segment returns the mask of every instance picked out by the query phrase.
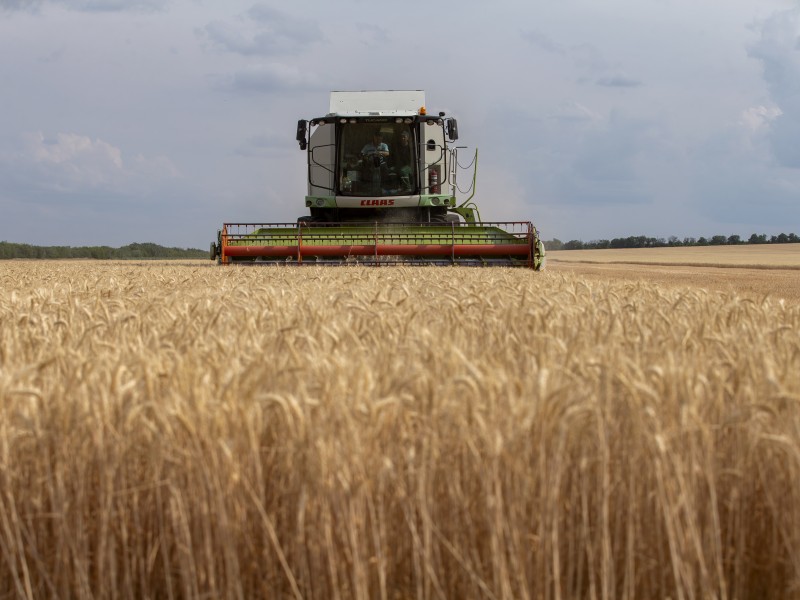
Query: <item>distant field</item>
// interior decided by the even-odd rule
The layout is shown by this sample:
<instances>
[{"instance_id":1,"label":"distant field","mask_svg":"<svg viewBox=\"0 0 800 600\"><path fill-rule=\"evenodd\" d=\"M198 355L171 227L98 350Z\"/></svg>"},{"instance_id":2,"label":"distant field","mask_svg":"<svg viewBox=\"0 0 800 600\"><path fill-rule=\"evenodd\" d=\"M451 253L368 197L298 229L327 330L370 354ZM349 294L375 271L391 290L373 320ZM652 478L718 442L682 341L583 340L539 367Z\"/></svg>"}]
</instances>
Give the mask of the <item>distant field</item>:
<instances>
[{"instance_id":1,"label":"distant field","mask_svg":"<svg viewBox=\"0 0 800 600\"><path fill-rule=\"evenodd\" d=\"M705 289L732 292L758 299L766 297L781 298L800 303L800 244L784 244L780 245L726 246L676 248L580 250L549 252L548 257L548 269L555 271L569 271L590 280L604 281L610 279L641 280L663 285L677 286L688 285Z\"/></svg>"},{"instance_id":2,"label":"distant field","mask_svg":"<svg viewBox=\"0 0 800 600\"><path fill-rule=\"evenodd\" d=\"M773 294L753 295L700 282L655 282L646 275L658 266L626 278L617 264L588 275L576 269L599 266L557 262L550 271L465 268L222 268L203 262L8 261L0 264L0 598L349 598L590 599L797 599L800 583L800 306ZM700 268L703 273L737 270Z\"/></svg>"},{"instance_id":3,"label":"distant field","mask_svg":"<svg viewBox=\"0 0 800 600\"><path fill-rule=\"evenodd\" d=\"M758 245L683 247L627 249L575 250L549 252L547 261L558 262L580 262L679 265L730 266L763 266L781 268L800 269L800 244L766 244Z\"/></svg>"}]
</instances>

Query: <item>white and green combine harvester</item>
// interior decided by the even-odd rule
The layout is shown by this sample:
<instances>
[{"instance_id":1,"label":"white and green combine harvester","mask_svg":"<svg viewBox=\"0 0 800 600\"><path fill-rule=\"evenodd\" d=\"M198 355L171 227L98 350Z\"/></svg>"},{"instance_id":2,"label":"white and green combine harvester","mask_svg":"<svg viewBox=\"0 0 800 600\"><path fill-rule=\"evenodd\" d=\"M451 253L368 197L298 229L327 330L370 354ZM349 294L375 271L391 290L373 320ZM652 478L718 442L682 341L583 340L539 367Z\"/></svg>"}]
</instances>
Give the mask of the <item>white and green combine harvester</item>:
<instances>
[{"instance_id":1,"label":"white and green combine harvester","mask_svg":"<svg viewBox=\"0 0 800 600\"><path fill-rule=\"evenodd\" d=\"M441 112L433 116L426 111L424 91L332 91L328 115L298 122L297 139L301 150L307 151L308 194L304 200L310 214L298 218L296 223L225 223L211 247L211 258L223 264L439 264L519 266L538 270L544 267L545 251L536 229L531 222L481 222L477 206L473 203L478 155L476 150L465 170L459 163L458 130L457 121ZM456 178L461 170L469 188L462 193ZM471 194L462 201L456 195Z\"/></svg>"}]
</instances>

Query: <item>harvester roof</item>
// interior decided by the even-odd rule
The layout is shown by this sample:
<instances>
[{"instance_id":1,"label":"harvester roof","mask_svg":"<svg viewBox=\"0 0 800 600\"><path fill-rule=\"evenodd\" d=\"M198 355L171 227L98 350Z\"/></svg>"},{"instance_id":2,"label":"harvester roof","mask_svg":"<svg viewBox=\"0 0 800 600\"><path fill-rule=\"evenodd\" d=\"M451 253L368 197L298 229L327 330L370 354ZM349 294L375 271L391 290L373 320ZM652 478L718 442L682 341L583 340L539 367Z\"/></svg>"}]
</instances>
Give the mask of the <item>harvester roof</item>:
<instances>
[{"instance_id":1,"label":"harvester roof","mask_svg":"<svg viewBox=\"0 0 800 600\"><path fill-rule=\"evenodd\" d=\"M330 98L330 109L329 116L411 116L419 114L420 108L425 107L425 93L421 90L388 90L386 91L332 91Z\"/></svg>"}]
</instances>

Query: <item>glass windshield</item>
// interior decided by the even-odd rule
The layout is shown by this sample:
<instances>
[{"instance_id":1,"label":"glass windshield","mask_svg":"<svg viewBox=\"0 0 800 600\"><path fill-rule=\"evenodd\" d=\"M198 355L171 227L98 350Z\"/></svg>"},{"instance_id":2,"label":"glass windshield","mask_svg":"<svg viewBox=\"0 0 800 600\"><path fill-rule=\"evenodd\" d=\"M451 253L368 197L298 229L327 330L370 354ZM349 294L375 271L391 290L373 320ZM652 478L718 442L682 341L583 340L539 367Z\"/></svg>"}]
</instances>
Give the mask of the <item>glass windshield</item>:
<instances>
[{"instance_id":1,"label":"glass windshield","mask_svg":"<svg viewBox=\"0 0 800 600\"><path fill-rule=\"evenodd\" d=\"M341 132L339 144L339 193L343 195L364 196L379 196L406 195L418 193L416 147L413 128L409 124L387 123L348 123L341 126Z\"/></svg>"}]
</instances>

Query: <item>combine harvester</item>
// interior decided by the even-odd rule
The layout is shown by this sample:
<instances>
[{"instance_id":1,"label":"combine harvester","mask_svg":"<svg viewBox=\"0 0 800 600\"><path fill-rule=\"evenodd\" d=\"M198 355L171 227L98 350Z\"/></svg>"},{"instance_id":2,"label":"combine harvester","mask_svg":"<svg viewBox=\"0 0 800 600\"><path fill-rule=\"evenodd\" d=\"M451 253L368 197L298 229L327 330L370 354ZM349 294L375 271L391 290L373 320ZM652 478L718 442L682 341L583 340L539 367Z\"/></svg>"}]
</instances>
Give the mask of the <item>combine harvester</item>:
<instances>
[{"instance_id":1,"label":"combine harvester","mask_svg":"<svg viewBox=\"0 0 800 600\"><path fill-rule=\"evenodd\" d=\"M473 202L477 164L477 149L471 161L471 195L461 202L457 200L458 150L453 144L458 138L457 121L441 112L434 116L427 113L423 91L331 92L330 111L325 117L298 121L297 138L301 150L307 151L308 189L305 204L311 214L298 218L296 223L225 223L211 247L211 259L223 264L439 264L519 266L539 270L544 267L545 251L536 229L531 222L481 222L477 207Z\"/></svg>"}]
</instances>

